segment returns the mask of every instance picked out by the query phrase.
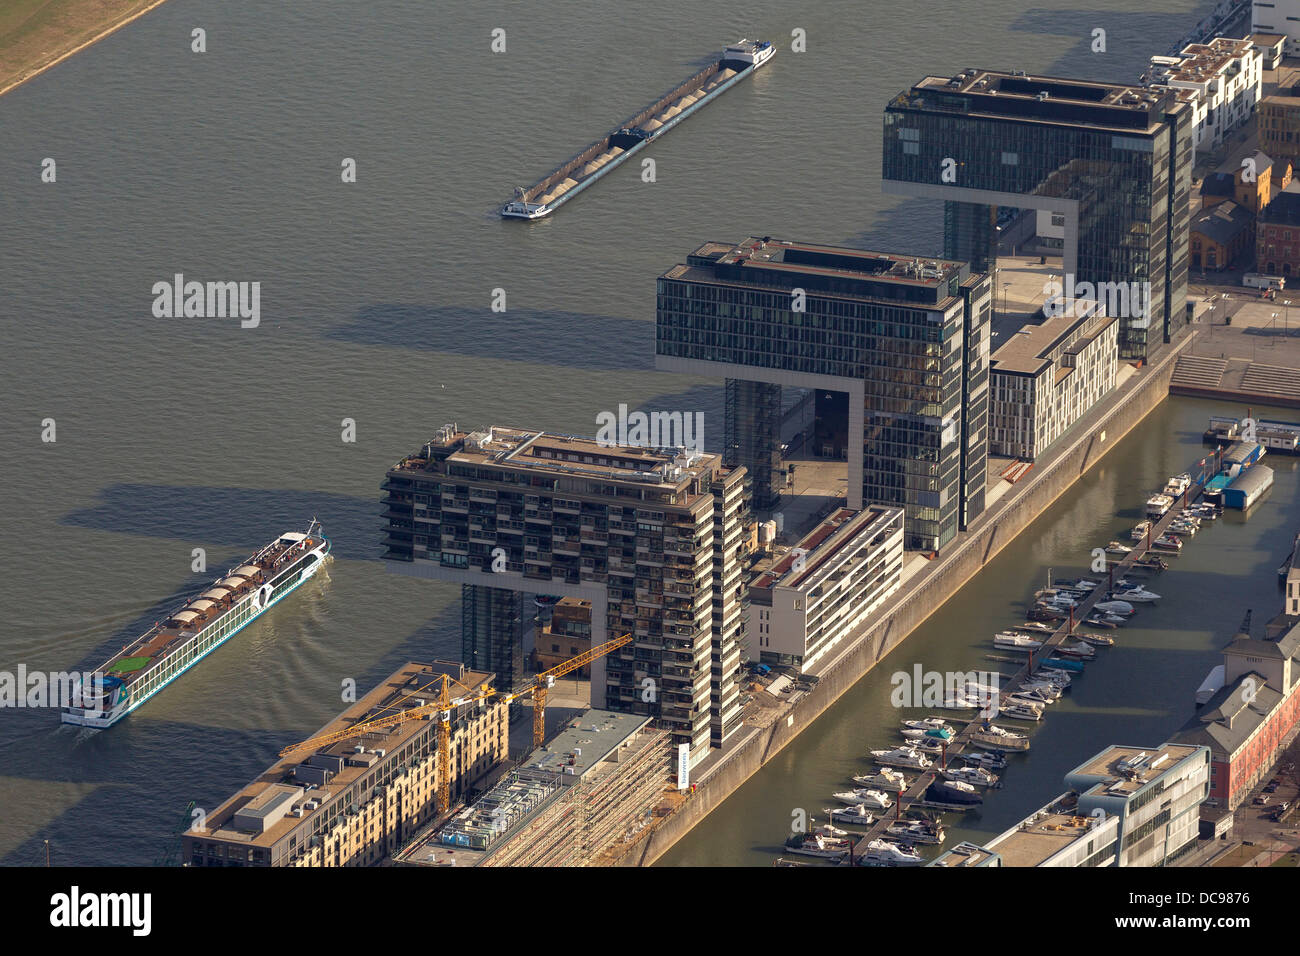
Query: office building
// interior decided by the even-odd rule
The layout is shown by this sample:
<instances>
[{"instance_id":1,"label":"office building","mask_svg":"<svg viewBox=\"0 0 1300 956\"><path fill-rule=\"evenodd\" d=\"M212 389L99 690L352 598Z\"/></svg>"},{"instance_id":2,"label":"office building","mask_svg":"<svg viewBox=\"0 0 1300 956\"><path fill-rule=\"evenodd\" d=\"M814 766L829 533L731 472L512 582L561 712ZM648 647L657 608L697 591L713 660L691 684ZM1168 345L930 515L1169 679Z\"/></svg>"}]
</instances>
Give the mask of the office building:
<instances>
[{"instance_id":1,"label":"office building","mask_svg":"<svg viewBox=\"0 0 1300 956\"><path fill-rule=\"evenodd\" d=\"M1186 325L1190 172L1194 155L1192 110L1177 91L970 69L953 76L929 76L891 101L884 112L883 187L886 193L945 201L945 256L970 262L971 269L992 271L997 256L997 207L1030 208L1062 215L1062 274L1078 283L1149 286L1149 294L1138 298L1145 308L1120 316L1120 357L1150 359Z\"/></svg>"},{"instance_id":2,"label":"office building","mask_svg":"<svg viewBox=\"0 0 1300 956\"><path fill-rule=\"evenodd\" d=\"M771 665L792 665L804 673L842 643L856 635L874 610L900 586L903 560L903 511L895 507L871 506L860 512L840 508L811 530L795 547L784 551L750 583L748 619L749 659Z\"/></svg>"},{"instance_id":3,"label":"office building","mask_svg":"<svg viewBox=\"0 0 1300 956\"><path fill-rule=\"evenodd\" d=\"M737 675L742 653L741 538L747 515L744 468L725 468L719 457L672 449L611 445L590 439L499 426L467 433L449 424L414 454L393 465L385 479L386 557L393 572L498 591L571 597L590 602L593 645L630 633L636 640L591 663L592 701L606 708L651 716L670 727L675 743L689 743L693 762L704 758L710 746L721 746L741 725Z\"/></svg>"},{"instance_id":4,"label":"office building","mask_svg":"<svg viewBox=\"0 0 1300 956\"><path fill-rule=\"evenodd\" d=\"M989 453L1000 456L1034 461L1072 425L1115 387L1117 367L1116 352L1118 322L1094 301L1076 300L1065 314L1051 316L1036 324L1028 324L1012 336L991 356L990 371Z\"/></svg>"},{"instance_id":5,"label":"office building","mask_svg":"<svg viewBox=\"0 0 1300 956\"><path fill-rule=\"evenodd\" d=\"M423 825L438 817L437 743L438 721L417 716L330 741L317 748L286 756L206 817L203 828L185 831L182 859L192 866L359 866L376 864L405 845ZM494 682L494 674L466 670L459 662L408 663L312 736L334 734L376 717L393 717L436 698L444 674L453 680L453 694L468 694ZM508 708L498 697L454 707L451 723L450 790L453 803L507 758Z\"/></svg>"},{"instance_id":6,"label":"office building","mask_svg":"<svg viewBox=\"0 0 1300 956\"><path fill-rule=\"evenodd\" d=\"M1209 751L1202 746L1167 743L1157 747L1110 746L1065 776L1069 790L989 842L984 848L1000 857L1002 866L1029 867L1159 866L1198 838L1201 806L1208 792Z\"/></svg>"},{"instance_id":7,"label":"office building","mask_svg":"<svg viewBox=\"0 0 1300 956\"><path fill-rule=\"evenodd\" d=\"M774 482L772 448L779 443L780 387L795 386L847 395L847 507L857 510L870 503L904 508L906 548L937 552L984 511L991 280L961 263L750 236L739 244L709 242L658 278L656 367L662 370L728 379L727 433L749 431L751 445L728 449L738 464L753 472L754 500L771 499Z\"/></svg>"}]
</instances>

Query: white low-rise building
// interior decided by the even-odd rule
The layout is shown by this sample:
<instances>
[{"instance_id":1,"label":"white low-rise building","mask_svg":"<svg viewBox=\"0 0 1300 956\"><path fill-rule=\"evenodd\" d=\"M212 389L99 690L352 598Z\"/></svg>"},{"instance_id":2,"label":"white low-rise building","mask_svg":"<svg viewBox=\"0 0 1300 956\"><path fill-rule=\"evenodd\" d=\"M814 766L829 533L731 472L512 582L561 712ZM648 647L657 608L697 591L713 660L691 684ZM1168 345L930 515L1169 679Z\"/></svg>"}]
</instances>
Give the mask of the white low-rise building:
<instances>
[{"instance_id":1,"label":"white low-rise building","mask_svg":"<svg viewBox=\"0 0 1300 956\"><path fill-rule=\"evenodd\" d=\"M872 612L900 586L903 560L903 509L873 505L859 511L842 508L831 514L750 584L746 627L750 660L764 663L793 665L805 673L831 650L862 629Z\"/></svg>"},{"instance_id":2,"label":"white low-rise building","mask_svg":"<svg viewBox=\"0 0 1300 956\"><path fill-rule=\"evenodd\" d=\"M1196 150L1210 151L1222 145L1230 133L1246 122L1262 96L1263 54L1258 45L1250 40L1219 37L1205 43L1188 44L1178 56L1153 56L1144 80L1151 87L1189 91L1195 125L1194 142Z\"/></svg>"},{"instance_id":3,"label":"white low-rise building","mask_svg":"<svg viewBox=\"0 0 1300 956\"><path fill-rule=\"evenodd\" d=\"M1300 54L1300 0L1255 0L1252 5L1252 34L1280 34L1286 37L1284 55L1289 56Z\"/></svg>"},{"instance_id":4,"label":"white low-rise building","mask_svg":"<svg viewBox=\"0 0 1300 956\"><path fill-rule=\"evenodd\" d=\"M1077 300L1069 313L1025 326L997 349L990 360L989 454L1033 461L1078 419L1115 387L1117 370L1117 345L1118 321L1093 301Z\"/></svg>"}]
</instances>

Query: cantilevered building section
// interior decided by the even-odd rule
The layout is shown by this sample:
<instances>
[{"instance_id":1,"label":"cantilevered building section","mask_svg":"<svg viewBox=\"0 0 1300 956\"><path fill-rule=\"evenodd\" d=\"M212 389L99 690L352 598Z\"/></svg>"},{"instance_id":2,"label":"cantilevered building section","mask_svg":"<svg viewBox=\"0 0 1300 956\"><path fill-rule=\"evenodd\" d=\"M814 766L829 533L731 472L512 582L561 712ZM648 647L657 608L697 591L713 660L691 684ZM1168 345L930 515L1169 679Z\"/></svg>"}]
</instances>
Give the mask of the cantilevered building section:
<instances>
[{"instance_id":1,"label":"cantilevered building section","mask_svg":"<svg viewBox=\"0 0 1300 956\"><path fill-rule=\"evenodd\" d=\"M755 502L771 497L773 450L779 442L779 386L810 388L848 394L848 507L857 510L870 503L898 505L906 510L906 547L915 550L938 551L984 510L987 439L990 280L961 263L750 236L739 244L708 242L658 279L656 367L667 371L727 378L727 434L750 432L746 442L728 450L753 476ZM763 383L752 389L736 388L732 382Z\"/></svg>"},{"instance_id":2,"label":"cantilevered building section","mask_svg":"<svg viewBox=\"0 0 1300 956\"><path fill-rule=\"evenodd\" d=\"M417 452L392 466L385 481L385 544L390 570L487 590L546 594L590 601L593 646L631 632L635 641L591 663L592 699L597 706L654 717L671 730L674 744L689 743L696 762L740 728L738 673L741 656L741 538L748 514L744 468L725 468L719 457L666 449L606 446L591 439L497 426L468 434L449 424Z\"/></svg>"},{"instance_id":3,"label":"cantilevered building section","mask_svg":"<svg viewBox=\"0 0 1300 956\"><path fill-rule=\"evenodd\" d=\"M951 77L929 76L893 99L884 111L883 191L945 201L945 255L970 261L972 268L992 271L996 258L996 206L1039 209L1064 217L1063 272L1083 283L1150 283L1149 305L1122 316L1118 339L1121 358L1151 358L1186 325L1190 172L1195 152L1193 110L1175 91L970 69Z\"/></svg>"},{"instance_id":4,"label":"cantilevered building section","mask_svg":"<svg viewBox=\"0 0 1300 956\"><path fill-rule=\"evenodd\" d=\"M356 866L376 864L401 848L438 814L437 747L438 721L425 715L372 729L285 757L206 817L206 829L186 831L182 859L192 866ZM333 734L377 717L393 717L436 698L444 674L453 679L456 694L493 684L493 674L467 670L458 662L408 663L313 736ZM453 802L508 757L507 705L498 696L453 708L449 759L450 791Z\"/></svg>"}]
</instances>

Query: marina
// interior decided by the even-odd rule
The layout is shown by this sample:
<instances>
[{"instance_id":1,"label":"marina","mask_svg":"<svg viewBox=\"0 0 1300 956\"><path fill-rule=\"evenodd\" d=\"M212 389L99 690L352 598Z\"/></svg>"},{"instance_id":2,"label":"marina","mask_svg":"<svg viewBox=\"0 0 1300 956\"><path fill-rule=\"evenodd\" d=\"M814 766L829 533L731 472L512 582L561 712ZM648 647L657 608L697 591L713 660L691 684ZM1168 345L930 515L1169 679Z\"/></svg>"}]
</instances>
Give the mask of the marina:
<instances>
[{"instance_id":1,"label":"marina","mask_svg":"<svg viewBox=\"0 0 1300 956\"><path fill-rule=\"evenodd\" d=\"M1211 472L1202 467L1195 479L1188 472L1169 478L1158 496L1164 499L1156 515L1147 501L1148 516L1132 548L1113 541L1101 552L1106 558L1106 576L1053 581L1035 591L1031 616L1046 618L1008 627L993 634L993 648L1027 655L1027 661L1012 674L995 674L996 680L972 680L953 689L944 703L978 708L979 713L958 726L939 716L903 720L900 732L905 742L900 748L871 750L868 756L881 766L911 766L918 774L891 798L874 790L872 807L857 814L866 831L838 862L880 866L912 865L913 844L938 845L914 838L928 826L942 826L908 818L919 810L935 814L968 812L985 802L979 791L1001 788L1009 759L1031 752L1030 729L1043 722L1047 712L1102 649L1116 646L1116 637L1083 630L1077 625L1090 621L1116 630L1137 615L1137 607L1154 608L1162 598L1138 574L1159 574L1166 564L1150 564L1155 549L1177 554L1205 520L1218 518L1219 508L1197 501ZM906 856L894 859L880 847L898 840ZM1242 447L1237 456L1255 461L1264 452ZM834 795L843 801L864 791ZM991 654L994 659L1014 663L1017 659ZM858 774L854 782L872 779Z\"/></svg>"}]
</instances>

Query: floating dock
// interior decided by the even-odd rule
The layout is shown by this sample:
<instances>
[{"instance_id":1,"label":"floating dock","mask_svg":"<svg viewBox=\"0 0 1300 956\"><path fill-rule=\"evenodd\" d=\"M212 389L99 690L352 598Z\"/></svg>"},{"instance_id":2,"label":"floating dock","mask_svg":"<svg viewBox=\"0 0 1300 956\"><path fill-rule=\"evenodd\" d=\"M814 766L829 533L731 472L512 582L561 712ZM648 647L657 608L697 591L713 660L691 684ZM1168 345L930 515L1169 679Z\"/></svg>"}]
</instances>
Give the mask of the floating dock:
<instances>
[{"instance_id":1,"label":"floating dock","mask_svg":"<svg viewBox=\"0 0 1300 956\"><path fill-rule=\"evenodd\" d=\"M517 187L514 199L504 204L500 211L503 218L539 219L548 215L682 121L753 73L774 56L775 48L770 41L741 40L725 49L717 61L676 86L646 107L563 163L530 187Z\"/></svg>"}]
</instances>

